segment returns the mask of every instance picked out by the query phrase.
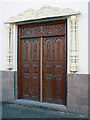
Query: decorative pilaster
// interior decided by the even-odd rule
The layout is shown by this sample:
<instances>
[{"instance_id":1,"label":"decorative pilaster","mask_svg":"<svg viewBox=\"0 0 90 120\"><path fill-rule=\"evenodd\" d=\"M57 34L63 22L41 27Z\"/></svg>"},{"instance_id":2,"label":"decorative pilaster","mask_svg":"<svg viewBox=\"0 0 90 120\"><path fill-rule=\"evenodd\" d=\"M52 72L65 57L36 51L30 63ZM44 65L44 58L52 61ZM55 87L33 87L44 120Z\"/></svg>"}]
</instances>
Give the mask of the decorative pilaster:
<instances>
[{"instance_id":1,"label":"decorative pilaster","mask_svg":"<svg viewBox=\"0 0 90 120\"><path fill-rule=\"evenodd\" d=\"M78 70L78 48L77 35L77 16L71 16L71 49L70 62L70 71L73 72L77 72Z\"/></svg>"},{"instance_id":2,"label":"decorative pilaster","mask_svg":"<svg viewBox=\"0 0 90 120\"><path fill-rule=\"evenodd\" d=\"M7 67L8 69L12 69L13 67L13 24L10 24L8 28L8 49L7 62Z\"/></svg>"}]
</instances>

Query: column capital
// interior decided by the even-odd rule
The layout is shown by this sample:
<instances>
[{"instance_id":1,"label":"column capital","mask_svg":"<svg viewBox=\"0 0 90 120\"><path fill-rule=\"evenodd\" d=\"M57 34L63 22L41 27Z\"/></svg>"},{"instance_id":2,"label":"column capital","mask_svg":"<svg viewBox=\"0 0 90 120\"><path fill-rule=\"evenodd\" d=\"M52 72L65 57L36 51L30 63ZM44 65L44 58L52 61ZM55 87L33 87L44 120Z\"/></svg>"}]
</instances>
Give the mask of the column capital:
<instances>
[{"instance_id":1,"label":"column capital","mask_svg":"<svg viewBox=\"0 0 90 120\"><path fill-rule=\"evenodd\" d=\"M71 16L70 19L72 21L77 21L78 20L78 16Z\"/></svg>"}]
</instances>

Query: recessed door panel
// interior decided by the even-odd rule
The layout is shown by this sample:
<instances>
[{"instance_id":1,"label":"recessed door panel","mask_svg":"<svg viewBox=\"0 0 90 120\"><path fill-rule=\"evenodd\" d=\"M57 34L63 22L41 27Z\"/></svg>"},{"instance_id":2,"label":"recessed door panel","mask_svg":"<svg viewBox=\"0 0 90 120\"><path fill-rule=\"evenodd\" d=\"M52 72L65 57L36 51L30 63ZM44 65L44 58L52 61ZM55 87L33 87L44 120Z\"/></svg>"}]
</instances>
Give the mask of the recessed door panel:
<instances>
[{"instance_id":1,"label":"recessed door panel","mask_svg":"<svg viewBox=\"0 0 90 120\"><path fill-rule=\"evenodd\" d=\"M44 101L49 102L64 104L65 104L65 96L66 98L65 93L66 95L65 90L66 89L64 83L65 85L66 79L66 70L64 69L66 69L65 65L66 67L66 63L65 56L66 58L65 50L66 42L65 42L66 40L64 36L61 36L57 37L47 37L43 38L43 66L44 66L43 69L43 92L44 98L43 96ZM49 45L47 45L47 43L49 40Z\"/></svg>"},{"instance_id":2,"label":"recessed door panel","mask_svg":"<svg viewBox=\"0 0 90 120\"><path fill-rule=\"evenodd\" d=\"M21 85L22 83L21 87L22 93L20 97L20 98L24 98L34 100L38 100L39 102L39 89L40 85L39 87L40 75L39 77L40 71L40 62L39 58L40 54L40 38L32 38L34 39L30 38L32 39L21 39L20 43L21 41L21 69L20 73L21 77L20 80L21 78Z\"/></svg>"}]
</instances>

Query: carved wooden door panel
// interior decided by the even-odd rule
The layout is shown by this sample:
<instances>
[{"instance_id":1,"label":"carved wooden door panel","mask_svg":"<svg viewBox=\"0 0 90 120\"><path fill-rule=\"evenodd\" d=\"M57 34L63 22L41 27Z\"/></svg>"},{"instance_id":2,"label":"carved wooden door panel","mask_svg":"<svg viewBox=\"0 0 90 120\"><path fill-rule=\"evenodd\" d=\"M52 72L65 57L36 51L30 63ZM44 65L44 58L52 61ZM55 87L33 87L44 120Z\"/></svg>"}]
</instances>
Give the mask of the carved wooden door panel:
<instances>
[{"instance_id":1,"label":"carved wooden door panel","mask_svg":"<svg viewBox=\"0 0 90 120\"><path fill-rule=\"evenodd\" d=\"M63 104L65 104L66 96L66 52L65 54L66 48L66 41L65 36L59 36L57 37L47 37L43 39L43 100L47 102Z\"/></svg>"},{"instance_id":2,"label":"carved wooden door panel","mask_svg":"<svg viewBox=\"0 0 90 120\"><path fill-rule=\"evenodd\" d=\"M40 67L39 69L40 63L39 57L40 55L40 38L32 38L28 39L21 39L21 73L20 71L21 77L21 84L20 82L21 86L21 94L20 98L24 98L34 100L38 100L39 102L39 87L40 75L39 77L40 71Z\"/></svg>"},{"instance_id":3,"label":"carved wooden door panel","mask_svg":"<svg viewBox=\"0 0 90 120\"><path fill-rule=\"evenodd\" d=\"M55 37L54 42L54 99L56 100L53 100L57 103L64 104L66 104L66 68L67 70L66 66L67 68L66 63L66 36L58 36L60 37Z\"/></svg>"}]
</instances>

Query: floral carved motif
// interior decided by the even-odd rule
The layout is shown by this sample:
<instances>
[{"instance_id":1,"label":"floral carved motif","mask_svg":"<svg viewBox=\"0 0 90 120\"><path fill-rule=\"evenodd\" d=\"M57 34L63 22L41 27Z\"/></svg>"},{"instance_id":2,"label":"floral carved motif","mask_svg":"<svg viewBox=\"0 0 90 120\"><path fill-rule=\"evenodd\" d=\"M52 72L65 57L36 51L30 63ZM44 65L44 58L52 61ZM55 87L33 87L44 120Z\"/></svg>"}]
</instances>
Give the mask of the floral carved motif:
<instances>
[{"instance_id":1,"label":"floral carved motif","mask_svg":"<svg viewBox=\"0 0 90 120\"><path fill-rule=\"evenodd\" d=\"M12 23L24 21L31 20L39 19L46 18L55 17L64 16L73 15L80 14L80 12L77 12L70 8L60 9L62 8L47 6L49 5L46 5L42 7L38 10L36 10L29 8L31 9L28 9L22 13L19 14L15 16L10 18L6 23Z\"/></svg>"},{"instance_id":2,"label":"floral carved motif","mask_svg":"<svg viewBox=\"0 0 90 120\"><path fill-rule=\"evenodd\" d=\"M65 24L62 23L54 25L49 25L41 26L43 25L39 26L35 27L36 26L32 27L27 27L29 26L21 28L20 33L21 31L21 35L22 39L24 37L34 37L47 36L60 35L65 35L66 33L66 31Z\"/></svg>"}]
</instances>

